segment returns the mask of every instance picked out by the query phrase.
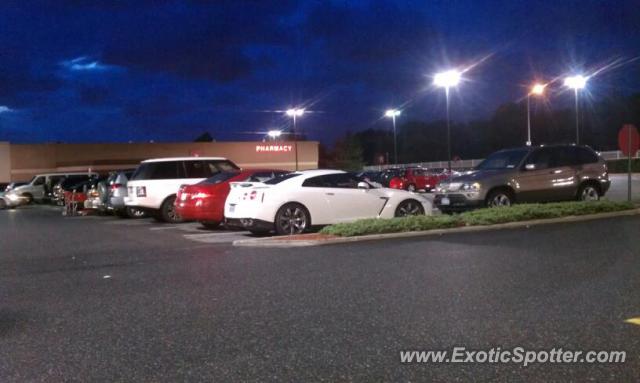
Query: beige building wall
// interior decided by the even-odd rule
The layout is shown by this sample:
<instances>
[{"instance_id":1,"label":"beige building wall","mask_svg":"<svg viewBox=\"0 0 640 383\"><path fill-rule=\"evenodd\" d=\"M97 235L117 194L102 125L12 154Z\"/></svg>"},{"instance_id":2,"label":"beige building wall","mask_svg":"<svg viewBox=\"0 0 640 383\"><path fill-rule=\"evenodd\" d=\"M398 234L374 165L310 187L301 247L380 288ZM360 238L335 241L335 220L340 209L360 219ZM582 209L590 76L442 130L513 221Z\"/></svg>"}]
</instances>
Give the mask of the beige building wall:
<instances>
[{"instance_id":1,"label":"beige building wall","mask_svg":"<svg viewBox=\"0 0 640 383\"><path fill-rule=\"evenodd\" d=\"M189 156L215 156L228 158L243 168L273 168L287 170L295 170L295 142L213 142L211 143L136 143L82 144L9 144L10 179L14 181L27 180L39 173L62 171L81 171L88 170L103 171L135 167L140 161L151 158ZM318 142L303 141L297 143L298 151L298 169L313 169L318 167ZM2 158L2 146L0 146L0 161ZM0 177L2 177L2 167L0 163Z\"/></svg>"},{"instance_id":2,"label":"beige building wall","mask_svg":"<svg viewBox=\"0 0 640 383\"><path fill-rule=\"evenodd\" d=\"M10 144L7 142L0 142L0 183L7 183L11 181L11 165Z\"/></svg>"}]
</instances>

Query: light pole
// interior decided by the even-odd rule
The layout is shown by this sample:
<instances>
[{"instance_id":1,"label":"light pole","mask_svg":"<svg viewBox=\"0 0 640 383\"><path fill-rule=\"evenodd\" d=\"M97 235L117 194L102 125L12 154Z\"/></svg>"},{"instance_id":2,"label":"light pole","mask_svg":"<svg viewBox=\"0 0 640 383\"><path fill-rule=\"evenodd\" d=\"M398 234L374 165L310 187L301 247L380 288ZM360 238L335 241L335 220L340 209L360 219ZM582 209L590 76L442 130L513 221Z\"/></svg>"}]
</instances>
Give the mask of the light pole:
<instances>
[{"instance_id":1,"label":"light pole","mask_svg":"<svg viewBox=\"0 0 640 383\"><path fill-rule=\"evenodd\" d=\"M543 94L546 86L546 84L542 84L536 83L531 89L531 90L527 95L527 139L526 146L532 146L531 131L531 127L530 106L530 96L532 95L539 96Z\"/></svg>"},{"instance_id":2,"label":"light pole","mask_svg":"<svg viewBox=\"0 0 640 383\"><path fill-rule=\"evenodd\" d=\"M397 149L397 142L396 121L396 117L401 115L401 111L399 110L394 109L390 109L385 112L385 116L388 117L392 119L393 126L393 130L394 156L394 164L398 164Z\"/></svg>"},{"instance_id":3,"label":"light pole","mask_svg":"<svg viewBox=\"0 0 640 383\"><path fill-rule=\"evenodd\" d=\"M446 114L447 136L448 169L449 174L451 174L451 145L450 122L450 111L449 92L450 88L458 85L461 79L461 73L454 69L439 73L434 76L434 85L445 88L446 104Z\"/></svg>"},{"instance_id":4,"label":"light pole","mask_svg":"<svg viewBox=\"0 0 640 383\"><path fill-rule=\"evenodd\" d=\"M273 141L274 141L282 135L282 131L280 130L269 130L267 134L272 140Z\"/></svg>"},{"instance_id":5,"label":"light pole","mask_svg":"<svg viewBox=\"0 0 640 383\"><path fill-rule=\"evenodd\" d=\"M576 75L565 78L564 85L574 90L575 100L575 104L576 120L575 118L576 126L576 143L578 146L580 142L579 119L579 90L584 88L588 79L580 75Z\"/></svg>"},{"instance_id":6,"label":"light pole","mask_svg":"<svg viewBox=\"0 0 640 383\"><path fill-rule=\"evenodd\" d=\"M294 140L295 162L295 170L298 171L298 150L297 127L297 118L304 114L305 110L300 108L293 108L286 111L286 115L293 118L293 132Z\"/></svg>"}]
</instances>

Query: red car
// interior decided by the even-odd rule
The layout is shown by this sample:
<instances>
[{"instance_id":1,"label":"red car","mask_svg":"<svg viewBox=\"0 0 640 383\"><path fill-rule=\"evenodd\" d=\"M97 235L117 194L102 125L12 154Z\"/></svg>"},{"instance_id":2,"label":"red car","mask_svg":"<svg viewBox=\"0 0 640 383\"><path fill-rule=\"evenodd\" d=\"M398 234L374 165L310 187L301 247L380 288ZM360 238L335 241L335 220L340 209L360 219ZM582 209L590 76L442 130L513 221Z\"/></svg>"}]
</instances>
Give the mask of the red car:
<instances>
[{"instance_id":1,"label":"red car","mask_svg":"<svg viewBox=\"0 0 640 383\"><path fill-rule=\"evenodd\" d=\"M230 190L229 182L260 182L265 181L274 177L288 172L280 170L264 169L254 170L242 170L216 173L214 176L194 185L183 185L178 192L175 202L176 213L184 220L198 221L206 228L212 229L217 227L224 219L224 207L225 201Z\"/></svg>"},{"instance_id":2,"label":"red car","mask_svg":"<svg viewBox=\"0 0 640 383\"><path fill-rule=\"evenodd\" d=\"M393 188L411 191L424 190L428 192L434 189L439 182L447 178L448 172L444 169L428 169L413 167L414 168L394 169L390 170L389 181L388 187Z\"/></svg>"}]
</instances>

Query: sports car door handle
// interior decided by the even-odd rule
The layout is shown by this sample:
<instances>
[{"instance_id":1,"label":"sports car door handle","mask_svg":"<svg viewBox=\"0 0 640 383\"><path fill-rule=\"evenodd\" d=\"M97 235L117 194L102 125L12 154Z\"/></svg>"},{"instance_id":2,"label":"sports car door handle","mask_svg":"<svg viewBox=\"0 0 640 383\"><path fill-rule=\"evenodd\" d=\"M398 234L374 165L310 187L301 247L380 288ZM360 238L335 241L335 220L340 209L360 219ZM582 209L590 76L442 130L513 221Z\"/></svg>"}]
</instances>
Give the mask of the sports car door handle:
<instances>
[{"instance_id":1,"label":"sports car door handle","mask_svg":"<svg viewBox=\"0 0 640 383\"><path fill-rule=\"evenodd\" d=\"M333 195L335 194L333 193L326 193L326 195L334 196Z\"/></svg>"}]
</instances>

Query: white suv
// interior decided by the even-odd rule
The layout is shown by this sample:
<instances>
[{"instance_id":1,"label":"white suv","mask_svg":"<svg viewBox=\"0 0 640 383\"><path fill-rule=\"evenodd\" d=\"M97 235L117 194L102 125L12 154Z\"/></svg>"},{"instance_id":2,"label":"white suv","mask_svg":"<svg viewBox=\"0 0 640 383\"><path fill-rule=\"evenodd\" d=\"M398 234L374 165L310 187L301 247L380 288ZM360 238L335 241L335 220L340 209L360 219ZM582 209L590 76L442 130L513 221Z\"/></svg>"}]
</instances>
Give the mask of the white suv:
<instances>
[{"instance_id":1,"label":"white suv","mask_svg":"<svg viewBox=\"0 0 640 383\"><path fill-rule=\"evenodd\" d=\"M178 191L181 185L197 183L221 171L231 171L239 169L233 162L225 158L217 157L183 157L179 158L167 158L153 159L142 161L127 184L128 195L125 200L126 206L148 211L159 221L174 223L181 221L174 208L174 202Z\"/></svg>"}]
</instances>

